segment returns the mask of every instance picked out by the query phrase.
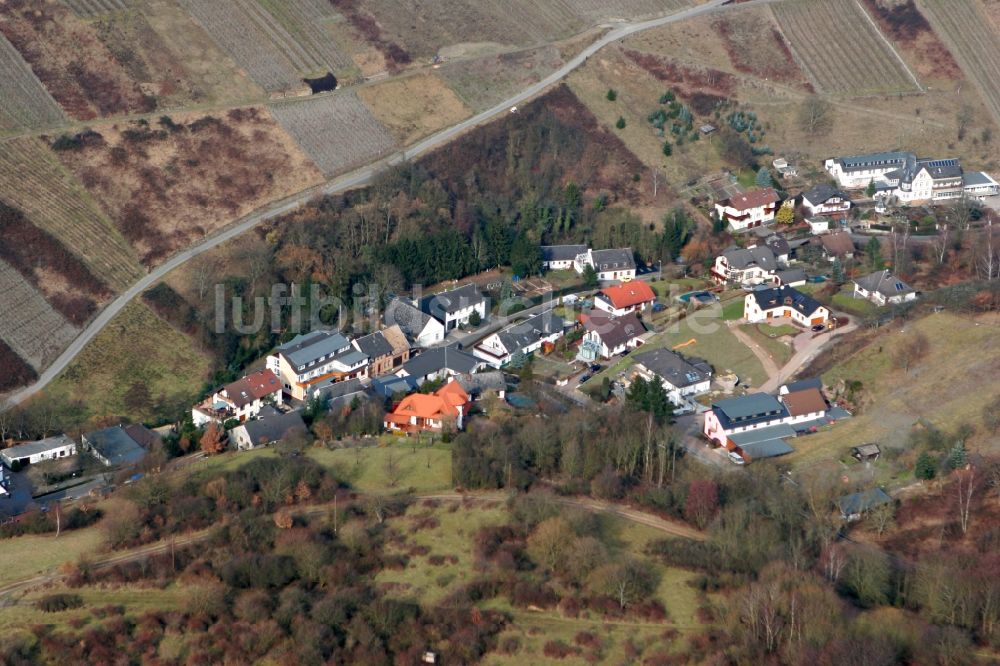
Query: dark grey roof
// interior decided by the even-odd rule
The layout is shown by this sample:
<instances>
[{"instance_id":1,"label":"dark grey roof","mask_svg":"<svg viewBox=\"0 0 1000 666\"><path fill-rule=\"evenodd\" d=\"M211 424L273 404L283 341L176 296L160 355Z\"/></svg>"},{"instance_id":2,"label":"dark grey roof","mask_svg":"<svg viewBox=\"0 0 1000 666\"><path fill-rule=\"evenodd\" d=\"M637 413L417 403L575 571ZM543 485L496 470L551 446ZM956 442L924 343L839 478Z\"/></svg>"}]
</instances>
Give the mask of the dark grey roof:
<instances>
[{"instance_id":1,"label":"dark grey roof","mask_svg":"<svg viewBox=\"0 0 1000 666\"><path fill-rule=\"evenodd\" d=\"M827 183L819 183L803 193L803 199L814 205L818 205L824 203L830 199L836 197L849 201L849 195L835 187Z\"/></svg>"},{"instance_id":2,"label":"dark grey roof","mask_svg":"<svg viewBox=\"0 0 1000 666\"><path fill-rule=\"evenodd\" d=\"M635 354L634 359L637 364L641 364L646 368L679 389L702 382L710 378L711 374L707 374L675 352L662 348Z\"/></svg>"},{"instance_id":3,"label":"dark grey roof","mask_svg":"<svg viewBox=\"0 0 1000 666\"><path fill-rule=\"evenodd\" d=\"M368 335L355 339L354 344L361 352L370 358L374 359L393 354L393 347L385 337L381 331L377 331Z\"/></svg>"},{"instance_id":4,"label":"dark grey roof","mask_svg":"<svg viewBox=\"0 0 1000 666\"><path fill-rule=\"evenodd\" d=\"M791 284L806 281L807 275L803 269L795 268L776 272L775 277L783 284Z\"/></svg>"},{"instance_id":5,"label":"dark grey roof","mask_svg":"<svg viewBox=\"0 0 1000 666\"><path fill-rule=\"evenodd\" d=\"M839 163L845 172L870 169L874 167L902 166L908 158L912 158L914 154L901 151L893 151L889 152L884 152L835 158L835 162Z\"/></svg>"},{"instance_id":6,"label":"dark grey roof","mask_svg":"<svg viewBox=\"0 0 1000 666\"><path fill-rule=\"evenodd\" d=\"M345 381L339 381L327 380L312 387L312 391L318 392L323 399L334 400L361 392L366 388L361 378L353 378Z\"/></svg>"},{"instance_id":7,"label":"dark grey roof","mask_svg":"<svg viewBox=\"0 0 1000 666\"><path fill-rule=\"evenodd\" d=\"M874 443L870 443L853 447L852 451L853 451L863 456L871 456L880 454L880 447Z\"/></svg>"},{"instance_id":8,"label":"dark grey roof","mask_svg":"<svg viewBox=\"0 0 1000 666\"><path fill-rule=\"evenodd\" d=\"M547 310L524 321L513 325L502 330L497 334L509 354L513 353L538 342L542 338L547 337L557 332L561 332L563 328L563 319L552 310Z\"/></svg>"},{"instance_id":9,"label":"dark grey roof","mask_svg":"<svg viewBox=\"0 0 1000 666\"><path fill-rule=\"evenodd\" d=\"M755 423L769 421L787 417L788 413L784 405L773 396L765 393L755 393L747 395L723 400L713 403L713 410L724 428L751 425Z\"/></svg>"},{"instance_id":10,"label":"dark grey roof","mask_svg":"<svg viewBox=\"0 0 1000 666\"><path fill-rule=\"evenodd\" d=\"M963 175L963 185L968 187L973 186L989 185L995 182L989 175L983 172L965 172Z\"/></svg>"},{"instance_id":11,"label":"dark grey roof","mask_svg":"<svg viewBox=\"0 0 1000 666\"><path fill-rule=\"evenodd\" d=\"M92 432L84 435L85 442L112 465L124 465L138 462L146 455L146 451L120 426L115 426Z\"/></svg>"},{"instance_id":12,"label":"dark grey roof","mask_svg":"<svg viewBox=\"0 0 1000 666\"><path fill-rule=\"evenodd\" d=\"M888 269L884 269L857 279L854 282L861 288L870 292L877 292L888 298L895 296L902 296L915 291L908 285L892 275Z\"/></svg>"},{"instance_id":13,"label":"dark grey roof","mask_svg":"<svg viewBox=\"0 0 1000 666\"><path fill-rule=\"evenodd\" d=\"M960 178L963 174L962 168L958 159L949 158L947 159L923 159L917 160L914 176L922 169L926 169L935 180L944 179Z\"/></svg>"},{"instance_id":14,"label":"dark grey roof","mask_svg":"<svg viewBox=\"0 0 1000 666\"><path fill-rule=\"evenodd\" d=\"M421 311L437 318L443 318L443 314L453 314L463 309L478 304L486 299L473 282L454 289L426 297L420 300L420 307Z\"/></svg>"},{"instance_id":15,"label":"dark grey roof","mask_svg":"<svg viewBox=\"0 0 1000 666\"><path fill-rule=\"evenodd\" d=\"M496 391L501 391L506 389L506 380L502 371L490 371L471 374L460 374L456 378L462 388L471 395L475 396L489 390Z\"/></svg>"},{"instance_id":16,"label":"dark grey roof","mask_svg":"<svg viewBox=\"0 0 1000 666\"><path fill-rule=\"evenodd\" d=\"M841 497L837 503L843 516L848 516L862 513L878 506L892 502L892 498L880 488L874 488L862 492L854 493Z\"/></svg>"},{"instance_id":17,"label":"dark grey roof","mask_svg":"<svg viewBox=\"0 0 1000 666\"><path fill-rule=\"evenodd\" d=\"M425 377L446 368L456 374L471 373L478 367L482 365L482 361L453 347L438 347L426 351L410 359L407 363L403 364L399 370L405 370L407 374L419 378Z\"/></svg>"},{"instance_id":18,"label":"dark grey roof","mask_svg":"<svg viewBox=\"0 0 1000 666\"><path fill-rule=\"evenodd\" d=\"M286 414L248 421L243 424L252 445L257 446L263 444L268 444L279 441L297 431L305 431L306 427L299 412L291 412Z\"/></svg>"},{"instance_id":19,"label":"dark grey roof","mask_svg":"<svg viewBox=\"0 0 1000 666\"><path fill-rule=\"evenodd\" d=\"M743 270L752 267L759 267L766 271L772 271L776 269L777 265L774 251L769 247L765 245L760 245L750 248L730 248L722 253L730 267L739 270Z\"/></svg>"},{"instance_id":20,"label":"dark grey roof","mask_svg":"<svg viewBox=\"0 0 1000 666\"><path fill-rule=\"evenodd\" d=\"M75 445L74 440L64 434L36 441L29 442L6 448L2 450L2 454L10 460L28 457L67 446Z\"/></svg>"},{"instance_id":21,"label":"dark grey roof","mask_svg":"<svg viewBox=\"0 0 1000 666\"><path fill-rule=\"evenodd\" d=\"M753 460L770 458L788 454L793 452L794 448L783 439L776 438L749 443L739 446L745 457Z\"/></svg>"},{"instance_id":22,"label":"dark grey roof","mask_svg":"<svg viewBox=\"0 0 1000 666\"><path fill-rule=\"evenodd\" d=\"M306 367L309 363L325 357L329 357L350 346L350 341L337 331L321 330L298 335L290 341L278 347L277 351L286 358L289 363L299 369Z\"/></svg>"},{"instance_id":23,"label":"dark grey roof","mask_svg":"<svg viewBox=\"0 0 1000 666\"><path fill-rule=\"evenodd\" d=\"M803 390L814 388L821 391L823 386L821 378L817 377L813 377L788 383L782 386L788 393L792 393Z\"/></svg>"},{"instance_id":24,"label":"dark grey roof","mask_svg":"<svg viewBox=\"0 0 1000 666\"><path fill-rule=\"evenodd\" d=\"M578 255L587 253L588 247L585 245L554 245L552 246L541 246L542 257L544 261L548 262L553 261L573 261Z\"/></svg>"},{"instance_id":25,"label":"dark grey roof","mask_svg":"<svg viewBox=\"0 0 1000 666\"><path fill-rule=\"evenodd\" d=\"M795 437L797 433L794 427L788 424L777 424L772 426L756 429L730 435L729 438L734 444L744 447L747 445L771 440Z\"/></svg>"},{"instance_id":26,"label":"dark grey roof","mask_svg":"<svg viewBox=\"0 0 1000 666\"><path fill-rule=\"evenodd\" d=\"M633 312L620 317L613 317L602 311L595 311L591 312L585 323L585 327L591 331L596 331L603 342L609 349L613 349L627 342L644 334L646 330Z\"/></svg>"},{"instance_id":27,"label":"dark grey roof","mask_svg":"<svg viewBox=\"0 0 1000 666\"><path fill-rule=\"evenodd\" d=\"M773 234L764 239L765 245L770 248L776 257L784 255L787 255L790 249L790 245L783 235L777 234Z\"/></svg>"},{"instance_id":28,"label":"dark grey roof","mask_svg":"<svg viewBox=\"0 0 1000 666\"><path fill-rule=\"evenodd\" d=\"M419 385L416 377L409 377L386 376L375 379L372 383L371 389L377 395L384 398L393 396L398 393L408 393L416 389Z\"/></svg>"},{"instance_id":29,"label":"dark grey roof","mask_svg":"<svg viewBox=\"0 0 1000 666\"><path fill-rule=\"evenodd\" d=\"M432 317L411 304L399 298L395 298L387 304L384 316L386 326L398 325L403 332L412 339L418 337Z\"/></svg>"},{"instance_id":30,"label":"dark grey roof","mask_svg":"<svg viewBox=\"0 0 1000 666\"><path fill-rule=\"evenodd\" d=\"M634 269L636 265L631 247L623 249L615 249L593 250L592 256L594 267L598 272L606 271Z\"/></svg>"},{"instance_id":31,"label":"dark grey roof","mask_svg":"<svg viewBox=\"0 0 1000 666\"><path fill-rule=\"evenodd\" d=\"M761 310L766 311L778 307L791 307L804 316L809 316L822 306L812 297L786 285L781 287L751 292L753 297Z\"/></svg>"}]
</instances>

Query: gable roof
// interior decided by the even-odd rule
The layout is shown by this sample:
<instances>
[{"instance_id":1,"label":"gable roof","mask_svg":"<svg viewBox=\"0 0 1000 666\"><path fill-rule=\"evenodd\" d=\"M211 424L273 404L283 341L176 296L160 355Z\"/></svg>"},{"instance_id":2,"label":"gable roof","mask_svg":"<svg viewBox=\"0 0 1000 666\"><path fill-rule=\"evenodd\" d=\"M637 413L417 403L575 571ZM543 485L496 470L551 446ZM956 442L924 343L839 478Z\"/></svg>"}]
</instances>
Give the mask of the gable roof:
<instances>
[{"instance_id":1,"label":"gable roof","mask_svg":"<svg viewBox=\"0 0 1000 666\"><path fill-rule=\"evenodd\" d=\"M223 387L223 391L228 399L237 407L242 407L266 396L281 390L281 384L276 375L269 368L246 376Z\"/></svg>"},{"instance_id":2,"label":"gable roof","mask_svg":"<svg viewBox=\"0 0 1000 666\"><path fill-rule=\"evenodd\" d=\"M245 422L242 426L245 430L252 445L268 444L279 441L293 433L306 431L306 427L299 412L290 412L283 414Z\"/></svg>"},{"instance_id":3,"label":"gable roof","mask_svg":"<svg viewBox=\"0 0 1000 666\"><path fill-rule=\"evenodd\" d=\"M474 283L469 283L455 289L424 297L420 302L420 311L440 319L446 314L453 314L461 310L478 304L486 300Z\"/></svg>"},{"instance_id":4,"label":"gable roof","mask_svg":"<svg viewBox=\"0 0 1000 666\"><path fill-rule=\"evenodd\" d=\"M729 207L739 211L744 211L768 205L772 203L775 203L781 199L773 188L769 187L765 188L757 188L732 196L724 203Z\"/></svg>"},{"instance_id":5,"label":"gable roof","mask_svg":"<svg viewBox=\"0 0 1000 666\"><path fill-rule=\"evenodd\" d=\"M951 158L939 159L931 158L917 159L915 167L913 171L913 177L922 170L926 170L934 180L962 178L963 172L959 159Z\"/></svg>"},{"instance_id":6,"label":"gable roof","mask_svg":"<svg viewBox=\"0 0 1000 666\"><path fill-rule=\"evenodd\" d=\"M887 269L884 269L854 280L855 284L866 291L879 293L886 297L901 296L915 292L911 287L897 278Z\"/></svg>"},{"instance_id":7,"label":"gable roof","mask_svg":"<svg viewBox=\"0 0 1000 666\"><path fill-rule=\"evenodd\" d=\"M506 381L503 372L497 370L470 374L461 374L456 376L456 381L460 383L463 388L469 395L478 395L486 391L501 391L506 390Z\"/></svg>"},{"instance_id":8,"label":"gable roof","mask_svg":"<svg viewBox=\"0 0 1000 666\"><path fill-rule=\"evenodd\" d=\"M542 255L543 261L547 262L556 261L573 261L578 255L587 253L588 249L587 245L551 245L540 247Z\"/></svg>"},{"instance_id":9,"label":"gable roof","mask_svg":"<svg viewBox=\"0 0 1000 666\"><path fill-rule=\"evenodd\" d=\"M508 353L514 353L536 343L543 338L563 330L563 319L552 310L547 310L524 321L510 326L496 333Z\"/></svg>"},{"instance_id":10,"label":"gable roof","mask_svg":"<svg viewBox=\"0 0 1000 666\"><path fill-rule=\"evenodd\" d=\"M594 250L591 254L595 270L599 272L618 270L630 270L636 267L634 255L630 247L622 249L612 249Z\"/></svg>"},{"instance_id":11,"label":"gable roof","mask_svg":"<svg viewBox=\"0 0 1000 666\"><path fill-rule=\"evenodd\" d=\"M713 403L712 409L723 428L741 427L781 419L787 417L788 413L784 405L773 396L765 393L756 393L723 400Z\"/></svg>"},{"instance_id":12,"label":"gable roof","mask_svg":"<svg viewBox=\"0 0 1000 666\"><path fill-rule=\"evenodd\" d=\"M300 369L321 358L331 356L343 349L350 346L350 341L339 332L330 330L318 330L298 335L290 341L277 347L277 351L293 366Z\"/></svg>"},{"instance_id":13,"label":"gable roof","mask_svg":"<svg viewBox=\"0 0 1000 666\"><path fill-rule=\"evenodd\" d=\"M780 287L751 292L750 296L755 299L760 309L765 311L779 307L791 307L804 316L809 316L817 310L822 307L820 303L810 296L786 285Z\"/></svg>"},{"instance_id":14,"label":"gable roof","mask_svg":"<svg viewBox=\"0 0 1000 666\"><path fill-rule=\"evenodd\" d=\"M774 274L781 284L789 285L793 283L802 283L807 279L807 275L804 269L797 268L780 271L776 271Z\"/></svg>"},{"instance_id":15,"label":"gable roof","mask_svg":"<svg viewBox=\"0 0 1000 666\"><path fill-rule=\"evenodd\" d=\"M820 390L823 388L822 379L818 377L813 377L788 383L779 388L785 391L783 392L790 393L800 391L805 389L814 388Z\"/></svg>"},{"instance_id":16,"label":"gable roof","mask_svg":"<svg viewBox=\"0 0 1000 666\"><path fill-rule=\"evenodd\" d=\"M849 494L842 497L838 500L837 504L841 511L842 515L847 516L863 513L877 506L890 503L892 502L892 498L880 488L874 488L865 491Z\"/></svg>"},{"instance_id":17,"label":"gable roof","mask_svg":"<svg viewBox=\"0 0 1000 666\"><path fill-rule=\"evenodd\" d=\"M836 197L849 201L849 196L845 193L837 188L827 183L818 183L803 193L803 200L815 206L824 203L830 199Z\"/></svg>"},{"instance_id":18,"label":"gable roof","mask_svg":"<svg viewBox=\"0 0 1000 666\"><path fill-rule=\"evenodd\" d=\"M630 307L655 300L656 296L651 287L646 283L640 280L634 280L623 284L604 288L597 295L602 296L617 309Z\"/></svg>"},{"instance_id":19,"label":"gable roof","mask_svg":"<svg viewBox=\"0 0 1000 666\"><path fill-rule=\"evenodd\" d=\"M394 348L385 337L382 331L376 331L365 336L359 337L352 342L356 348L371 359L375 359L392 354Z\"/></svg>"},{"instance_id":20,"label":"gable roof","mask_svg":"<svg viewBox=\"0 0 1000 666\"><path fill-rule=\"evenodd\" d=\"M75 446L76 442L65 434L51 437L35 441L24 443L6 448L0 451L4 457L11 460L24 457L28 457L55 449L70 446Z\"/></svg>"},{"instance_id":21,"label":"gable roof","mask_svg":"<svg viewBox=\"0 0 1000 666\"><path fill-rule=\"evenodd\" d=\"M602 342L611 350L644 334L646 330L633 311L621 317L613 317L606 313L594 310L584 320L584 325L587 330L597 333Z\"/></svg>"},{"instance_id":22,"label":"gable roof","mask_svg":"<svg viewBox=\"0 0 1000 666\"><path fill-rule=\"evenodd\" d=\"M114 426L83 435L87 444L101 455L104 459L108 460L110 465L122 465L137 462L146 455L146 450L121 426Z\"/></svg>"},{"instance_id":23,"label":"gable roof","mask_svg":"<svg viewBox=\"0 0 1000 666\"><path fill-rule=\"evenodd\" d=\"M900 167L910 158L914 157L912 153L900 151L889 151L875 153L835 158L834 162L839 163L845 172L869 169L873 167L880 167L893 166Z\"/></svg>"},{"instance_id":24,"label":"gable roof","mask_svg":"<svg viewBox=\"0 0 1000 666\"><path fill-rule=\"evenodd\" d=\"M842 257L851 254L855 251L855 247L849 232L845 230L825 235L821 237L821 243L824 249L827 253L838 257Z\"/></svg>"},{"instance_id":25,"label":"gable roof","mask_svg":"<svg viewBox=\"0 0 1000 666\"><path fill-rule=\"evenodd\" d=\"M744 270L750 267L759 267L764 270L770 272L777 268L776 258L773 249L765 245L759 245L751 248L730 248L723 252L723 256L730 267L739 270Z\"/></svg>"},{"instance_id":26,"label":"gable roof","mask_svg":"<svg viewBox=\"0 0 1000 666\"><path fill-rule=\"evenodd\" d=\"M388 303L384 314L384 321L387 326L398 326L401 331L412 339L418 338L429 322L435 318L402 299L397 297Z\"/></svg>"},{"instance_id":27,"label":"gable roof","mask_svg":"<svg viewBox=\"0 0 1000 666\"><path fill-rule=\"evenodd\" d=\"M387 417L390 420L408 420L412 417L437 420L446 417L454 417L460 414L459 408L467 404L470 400L469 396L458 381L452 381L440 388L432 394L424 394L416 393L406 396Z\"/></svg>"},{"instance_id":28,"label":"gable roof","mask_svg":"<svg viewBox=\"0 0 1000 666\"><path fill-rule=\"evenodd\" d=\"M821 392L816 388L807 388L801 390L790 392L782 396L781 399L791 416L799 416L819 412L825 412L827 408L827 404Z\"/></svg>"},{"instance_id":29,"label":"gable roof","mask_svg":"<svg viewBox=\"0 0 1000 666\"><path fill-rule=\"evenodd\" d=\"M400 367L397 372L404 371L410 376L422 378L440 371L446 368L455 374L470 373L483 364L483 362L469 354L452 347L439 347L427 350L411 359Z\"/></svg>"},{"instance_id":30,"label":"gable roof","mask_svg":"<svg viewBox=\"0 0 1000 666\"><path fill-rule=\"evenodd\" d=\"M699 367L688 361L679 354L668 349L662 348L639 353L634 356L635 363L642 365L650 371L679 389L702 382L710 378L711 374L705 372L704 364L700 362Z\"/></svg>"},{"instance_id":31,"label":"gable roof","mask_svg":"<svg viewBox=\"0 0 1000 666\"><path fill-rule=\"evenodd\" d=\"M392 349L392 354L400 354L410 349L410 345L404 333L399 325L394 324L389 326L381 331L384 339L388 342Z\"/></svg>"}]
</instances>

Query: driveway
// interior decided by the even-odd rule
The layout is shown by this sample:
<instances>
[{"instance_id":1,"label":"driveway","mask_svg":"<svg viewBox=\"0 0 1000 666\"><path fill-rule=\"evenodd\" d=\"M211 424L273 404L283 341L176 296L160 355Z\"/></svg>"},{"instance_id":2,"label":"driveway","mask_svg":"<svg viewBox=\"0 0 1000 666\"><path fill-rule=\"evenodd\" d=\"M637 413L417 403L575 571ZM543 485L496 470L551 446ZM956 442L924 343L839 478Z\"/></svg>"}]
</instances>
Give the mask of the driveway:
<instances>
[{"instance_id":1,"label":"driveway","mask_svg":"<svg viewBox=\"0 0 1000 666\"><path fill-rule=\"evenodd\" d=\"M765 382L761 386L759 390L763 392L772 392L776 390L815 357L829 341L833 340L837 336L843 335L856 330L855 317L851 317L847 325L822 334L816 335L803 342L800 347L798 339L796 341L796 351L790 360ZM831 313L835 316L846 318L844 314Z\"/></svg>"}]
</instances>

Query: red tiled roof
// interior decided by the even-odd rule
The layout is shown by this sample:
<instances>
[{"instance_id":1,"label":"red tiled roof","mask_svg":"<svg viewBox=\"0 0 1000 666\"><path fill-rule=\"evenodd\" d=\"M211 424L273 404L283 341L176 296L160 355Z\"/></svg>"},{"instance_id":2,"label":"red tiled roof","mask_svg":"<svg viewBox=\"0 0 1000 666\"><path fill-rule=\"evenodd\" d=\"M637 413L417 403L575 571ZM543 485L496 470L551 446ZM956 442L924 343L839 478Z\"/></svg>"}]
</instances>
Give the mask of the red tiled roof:
<instances>
[{"instance_id":1,"label":"red tiled roof","mask_svg":"<svg viewBox=\"0 0 1000 666\"><path fill-rule=\"evenodd\" d=\"M655 294L649 285L641 281L632 281L627 283L602 289L601 292L611 303L616 309L620 309L655 300Z\"/></svg>"},{"instance_id":2,"label":"red tiled roof","mask_svg":"<svg viewBox=\"0 0 1000 666\"><path fill-rule=\"evenodd\" d=\"M469 397L456 380L443 387L431 395L416 393L405 397L390 414L386 415L386 420L394 422L407 422L412 415L419 418L439 420L443 417L453 417L458 416L459 412L458 408L469 403Z\"/></svg>"},{"instance_id":3,"label":"red tiled roof","mask_svg":"<svg viewBox=\"0 0 1000 666\"><path fill-rule=\"evenodd\" d=\"M244 406L256 400L281 390L281 383L273 372L269 369L265 369L242 378L223 387L226 396L238 407Z\"/></svg>"},{"instance_id":4,"label":"red tiled roof","mask_svg":"<svg viewBox=\"0 0 1000 666\"><path fill-rule=\"evenodd\" d=\"M728 201L727 206L738 211L744 211L763 206L779 201L779 197L773 188L758 188L744 193L732 196Z\"/></svg>"}]
</instances>

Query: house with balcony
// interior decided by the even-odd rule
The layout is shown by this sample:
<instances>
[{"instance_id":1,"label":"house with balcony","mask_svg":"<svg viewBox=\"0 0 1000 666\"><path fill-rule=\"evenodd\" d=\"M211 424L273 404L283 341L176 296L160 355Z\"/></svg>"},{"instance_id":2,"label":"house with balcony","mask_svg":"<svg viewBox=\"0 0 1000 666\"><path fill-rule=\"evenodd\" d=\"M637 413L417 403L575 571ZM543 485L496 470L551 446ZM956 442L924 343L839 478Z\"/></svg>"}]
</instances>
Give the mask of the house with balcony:
<instances>
[{"instance_id":1,"label":"house with balcony","mask_svg":"<svg viewBox=\"0 0 1000 666\"><path fill-rule=\"evenodd\" d=\"M731 197L715 204L715 211L717 216L726 222L733 231L738 231L769 224L774 221L776 212L780 198L774 188L757 188Z\"/></svg>"},{"instance_id":2,"label":"house with balcony","mask_svg":"<svg viewBox=\"0 0 1000 666\"><path fill-rule=\"evenodd\" d=\"M399 434L410 434L422 432L439 433L447 429L462 430L472 404L470 396L462 387L461 383L453 379L432 394L414 393L403 398L384 418L384 426L387 431Z\"/></svg>"},{"instance_id":3,"label":"house with balcony","mask_svg":"<svg viewBox=\"0 0 1000 666\"><path fill-rule=\"evenodd\" d=\"M636 274L636 265L634 255L631 248L618 249L589 250L578 255L574 261L574 270L581 275L588 265L593 267L600 281L620 281L624 282L634 279Z\"/></svg>"},{"instance_id":4,"label":"house with balcony","mask_svg":"<svg viewBox=\"0 0 1000 666\"><path fill-rule=\"evenodd\" d=\"M852 203L848 194L837 188L827 183L820 183L802 193L802 205L806 209L808 217L813 218L828 215L844 215L850 210Z\"/></svg>"},{"instance_id":5,"label":"house with balcony","mask_svg":"<svg viewBox=\"0 0 1000 666\"><path fill-rule=\"evenodd\" d=\"M564 321L550 309L523 321L516 323L488 336L473 348L473 355L494 368L507 366L516 355L530 355L547 345L551 345L563 335Z\"/></svg>"},{"instance_id":6,"label":"house with balcony","mask_svg":"<svg viewBox=\"0 0 1000 666\"><path fill-rule=\"evenodd\" d=\"M720 284L732 283L739 284L755 285L771 282L775 272L779 270L779 265L772 249L766 245L758 245L748 248L731 247L717 257L710 272L713 279Z\"/></svg>"},{"instance_id":7,"label":"house with balcony","mask_svg":"<svg viewBox=\"0 0 1000 666\"><path fill-rule=\"evenodd\" d=\"M620 317L615 317L603 311L594 310L580 317L586 331L581 342L581 347L577 358L590 363L598 358L609 359L618 354L622 354L643 344L646 329L633 312Z\"/></svg>"},{"instance_id":8,"label":"house with balcony","mask_svg":"<svg viewBox=\"0 0 1000 666\"><path fill-rule=\"evenodd\" d=\"M297 401L306 399L312 386L329 380L338 381L368 376L368 357L352 345L351 341L337 331L321 330L299 335L277 348L266 360L266 367L280 379L283 391Z\"/></svg>"},{"instance_id":9,"label":"house with balcony","mask_svg":"<svg viewBox=\"0 0 1000 666\"><path fill-rule=\"evenodd\" d=\"M641 312L652 306L656 299L656 295L648 284L642 281L630 281L622 284L603 288L594 296L594 307L615 316L621 316L633 312Z\"/></svg>"},{"instance_id":10,"label":"house with balcony","mask_svg":"<svg viewBox=\"0 0 1000 666\"><path fill-rule=\"evenodd\" d=\"M268 368L246 376L222 387L192 409L192 418L194 425L199 427L213 421L222 424L229 420L245 421L256 417L265 404L282 404L283 386L275 373Z\"/></svg>"},{"instance_id":11,"label":"house with balcony","mask_svg":"<svg viewBox=\"0 0 1000 666\"><path fill-rule=\"evenodd\" d=\"M467 325L475 312L481 322L486 320L488 310L486 299L475 284L470 283L455 289L424 297L419 302L418 306L420 311L434 318L443 325L445 334L457 327Z\"/></svg>"}]
</instances>

